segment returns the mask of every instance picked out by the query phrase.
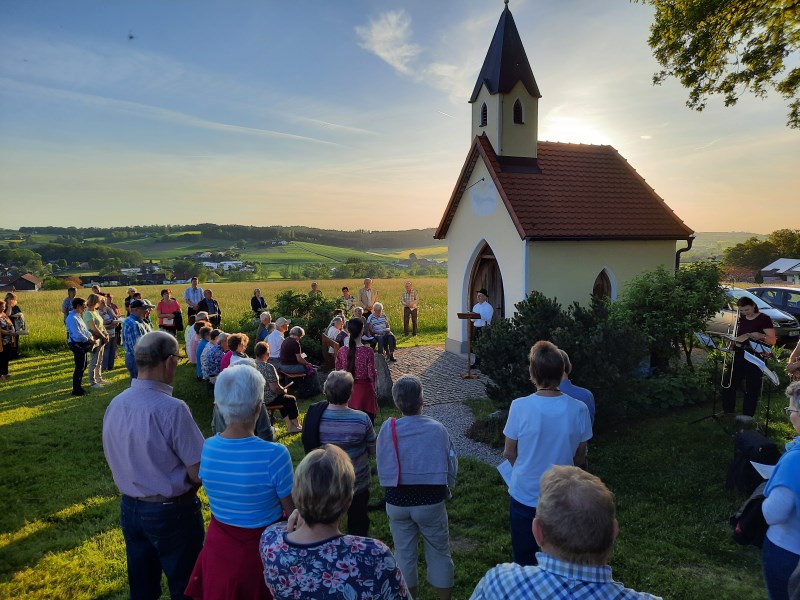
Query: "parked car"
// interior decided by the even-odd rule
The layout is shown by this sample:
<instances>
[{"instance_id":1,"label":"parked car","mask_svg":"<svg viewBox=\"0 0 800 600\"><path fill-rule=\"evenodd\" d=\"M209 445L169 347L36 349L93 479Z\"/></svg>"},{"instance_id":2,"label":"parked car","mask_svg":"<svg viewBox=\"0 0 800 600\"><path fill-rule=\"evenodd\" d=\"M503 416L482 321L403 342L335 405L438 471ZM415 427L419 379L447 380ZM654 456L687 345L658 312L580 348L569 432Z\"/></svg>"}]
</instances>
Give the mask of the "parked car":
<instances>
[{"instance_id":1,"label":"parked car","mask_svg":"<svg viewBox=\"0 0 800 600\"><path fill-rule=\"evenodd\" d=\"M753 287L747 290L762 299L775 308L791 315L800 320L800 288L775 286L769 286Z\"/></svg>"},{"instance_id":2,"label":"parked car","mask_svg":"<svg viewBox=\"0 0 800 600\"><path fill-rule=\"evenodd\" d=\"M760 312L771 318L775 327L778 345L795 347L800 333L800 325L793 316L773 307L757 296L746 290L738 288L727 288L726 293L728 297L728 306L716 314L707 324L707 331L711 333L732 334L736 326L736 319L737 315L736 302L742 296L750 297L754 301Z\"/></svg>"}]
</instances>

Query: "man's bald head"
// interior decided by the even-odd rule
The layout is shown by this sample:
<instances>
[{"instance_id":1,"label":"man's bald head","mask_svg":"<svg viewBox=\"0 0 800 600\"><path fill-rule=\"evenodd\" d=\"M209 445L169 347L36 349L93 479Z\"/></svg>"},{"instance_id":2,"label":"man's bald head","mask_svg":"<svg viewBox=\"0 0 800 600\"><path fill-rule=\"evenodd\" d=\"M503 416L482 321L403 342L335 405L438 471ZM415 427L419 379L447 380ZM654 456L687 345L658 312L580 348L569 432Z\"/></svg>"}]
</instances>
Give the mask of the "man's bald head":
<instances>
[{"instance_id":1,"label":"man's bald head","mask_svg":"<svg viewBox=\"0 0 800 600\"><path fill-rule=\"evenodd\" d=\"M165 331L154 331L146 334L139 339L136 344L134 350L134 355L137 366L140 370L157 367L173 356L179 357L179 346L176 338Z\"/></svg>"}]
</instances>

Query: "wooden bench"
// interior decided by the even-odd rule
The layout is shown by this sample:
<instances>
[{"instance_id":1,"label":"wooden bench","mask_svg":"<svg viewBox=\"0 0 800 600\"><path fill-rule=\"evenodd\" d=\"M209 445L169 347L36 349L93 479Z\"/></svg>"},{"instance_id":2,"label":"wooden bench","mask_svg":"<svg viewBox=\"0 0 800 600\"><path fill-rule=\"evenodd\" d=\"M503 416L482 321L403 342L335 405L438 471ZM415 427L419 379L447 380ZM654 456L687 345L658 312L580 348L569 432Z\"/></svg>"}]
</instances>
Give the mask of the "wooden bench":
<instances>
[{"instance_id":1,"label":"wooden bench","mask_svg":"<svg viewBox=\"0 0 800 600\"><path fill-rule=\"evenodd\" d=\"M275 405L269 406L265 405L269 415L269 419L272 425L276 425L277 421L274 414L275 412L284 409L283 405Z\"/></svg>"},{"instance_id":2,"label":"wooden bench","mask_svg":"<svg viewBox=\"0 0 800 600\"><path fill-rule=\"evenodd\" d=\"M281 385L285 386L291 381L304 378L307 376L305 371L301 373L291 373L280 370L279 375L281 379Z\"/></svg>"},{"instance_id":3,"label":"wooden bench","mask_svg":"<svg viewBox=\"0 0 800 600\"><path fill-rule=\"evenodd\" d=\"M323 362L323 366L324 370L331 371L335 369L335 359L340 348L340 344L330 338L326 334L321 335Z\"/></svg>"}]
</instances>

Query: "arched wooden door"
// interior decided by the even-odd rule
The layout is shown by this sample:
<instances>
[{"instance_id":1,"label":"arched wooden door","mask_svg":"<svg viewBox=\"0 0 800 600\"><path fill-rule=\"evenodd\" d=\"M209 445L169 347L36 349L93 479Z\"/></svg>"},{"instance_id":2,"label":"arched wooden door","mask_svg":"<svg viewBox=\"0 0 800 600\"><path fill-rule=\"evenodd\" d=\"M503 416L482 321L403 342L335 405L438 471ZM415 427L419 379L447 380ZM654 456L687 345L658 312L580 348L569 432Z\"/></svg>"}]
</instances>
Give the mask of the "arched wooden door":
<instances>
[{"instance_id":1,"label":"arched wooden door","mask_svg":"<svg viewBox=\"0 0 800 600\"><path fill-rule=\"evenodd\" d=\"M503 283L501 273L494 252L486 242L476 257L472 270L470 282L470 308L476 303L476 294L479 289L484 288L488 291L489 302L494 307L493 319L505 318L505 307Z\"/></svg>"}]
</instances>

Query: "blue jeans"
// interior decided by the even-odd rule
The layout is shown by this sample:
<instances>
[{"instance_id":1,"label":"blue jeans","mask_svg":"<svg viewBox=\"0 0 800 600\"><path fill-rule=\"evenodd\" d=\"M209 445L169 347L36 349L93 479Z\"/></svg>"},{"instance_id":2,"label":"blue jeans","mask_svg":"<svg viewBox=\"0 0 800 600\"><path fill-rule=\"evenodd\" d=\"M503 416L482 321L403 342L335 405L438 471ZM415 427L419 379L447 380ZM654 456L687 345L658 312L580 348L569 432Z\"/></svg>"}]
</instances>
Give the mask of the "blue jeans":
<instances>
[{"instance_id":1,"label":"blue jeans","mask_svg":"<svg viewBox=\"0 0 800 600\"><path fill-rule=\"evenodd\" d=\"M517 501L512 496L509 509L512 546L512 558L513 562L523 566L530 566L538 564L535 555L540 549L535 540L532 530L532 523L536 513L536 508L525 505Z\"/></svg>"},{"instance_id":2,"label":"blue jeans","mask_svg":"<svg viewBox=\"0 0 800 600\"><path fill-rule=\"evenodd\" d=\"M166 573L171 599L185 599L184 593L204 540L204 527L200 502L196 497L179 502L149 503L123 495L121 502L121 524L126 546L127 565L131 600L157 600L161 595L161 572Z\"/></svg>"},{"instance_id":3,"label":"blue jeans","mask_svg":"<svg viewBox=\"0 0 800 600\"><path fill-rule=\"evenodd\" d=\"M82 386L82 379L87 366L87 352L83 346L78 343L69 342L68 345L74 356L74 367L72 383L72 393L83 393L84 389Z\"/></svg>"},{"instance_id":4,"label":"blue jeans","mask_svg":"<svg viewBox=\"0 0 800 600\"><path fill-rule=\"evenodd\" d=\"M134 354L131 352L126 352L125 357L125 364L130 374L131 379L138 377L138 368L136 364Z\"/></svg>"},{"instance_id":5,"label":"blue jeans","mask_svg":"<svg viewBox=\"0 0 800 600\"><path fill-rule=\"evenodd\" d=\"M113 369L117 353L117 343L112 331L110 334L110 341L106 344L104 354L102 369L103 371L107 371Z\"/></svg>"},{"instance_id":6,"label":"blue jeans","mask_svg":"<svg viewBox=\"0 0 800 600\"><path fill-rule=\"evenodd\" d=\"M788 587L789 579L798 564L800 556L782 548L772 542L765 535L762 551L763 572L768 594L770 600L789 600Z\"/></svg>"}]
</instances>

